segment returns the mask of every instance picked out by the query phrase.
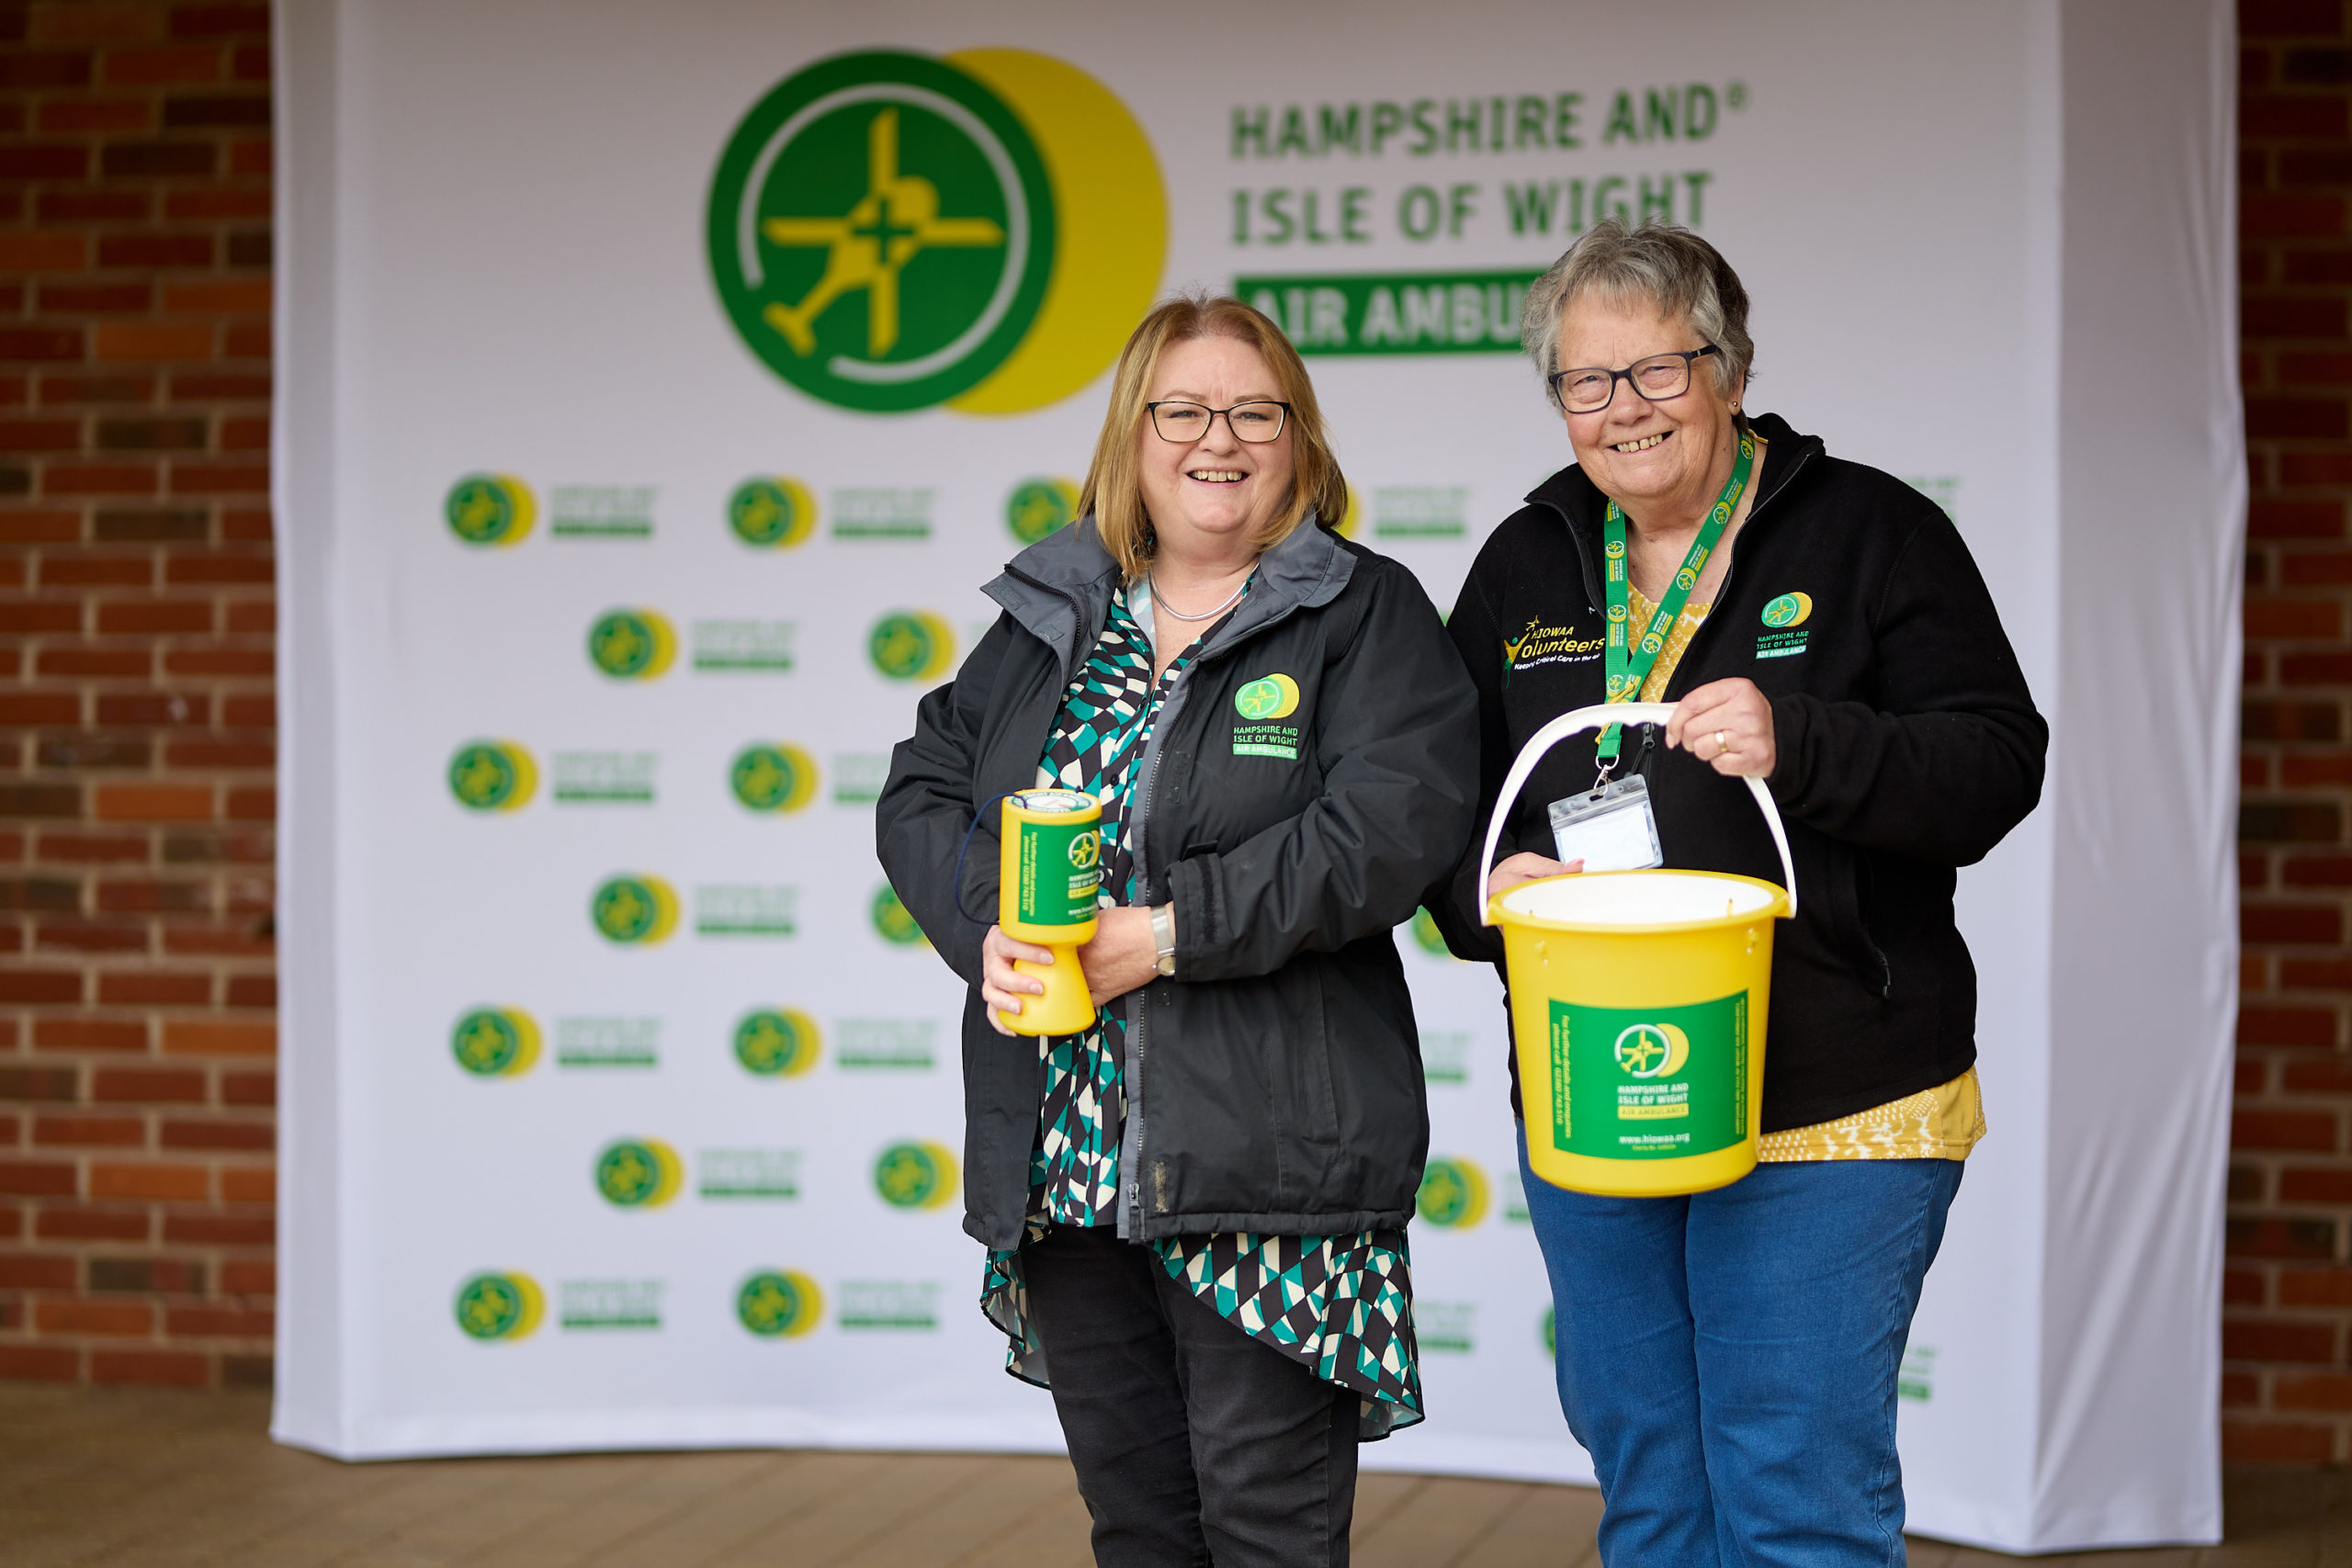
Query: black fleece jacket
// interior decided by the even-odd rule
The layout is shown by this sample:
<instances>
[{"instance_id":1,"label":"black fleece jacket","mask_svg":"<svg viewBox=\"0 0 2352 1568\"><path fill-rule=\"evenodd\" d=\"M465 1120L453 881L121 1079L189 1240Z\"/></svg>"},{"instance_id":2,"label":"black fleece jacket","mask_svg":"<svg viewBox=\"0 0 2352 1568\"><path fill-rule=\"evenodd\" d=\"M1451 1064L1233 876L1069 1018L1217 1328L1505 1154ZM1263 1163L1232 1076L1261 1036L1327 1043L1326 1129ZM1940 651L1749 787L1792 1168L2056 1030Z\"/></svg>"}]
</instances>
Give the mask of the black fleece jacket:
<instances>
[{"instance_id":1,"label":"black fleece jacket","mask_svg":"<svg viewBox=\"0 0 2352 1568\"><path fill-rule=\"evenodd\" d=\"M1981 860L2038 802L2048 738L1981 576L1959 535L1939 508L1893 476L1826 456L1822 443L1768 415L1755 423L1768 445L1755 501L1712 609L1675 670L1665 700L1725 677L1748 678L1770 699L1778 759L1769 784L1788 826L1801 909L1775 938L1761 1127L1768 1133L1850 1114L1946 1082L1973 1064L1976 976L1952 913L1957 868ZM1476 856L1505 772L1532 731L1564 711L1604 700L1600 533L1607 501L1574 466L1542 484L1484 545L1448 624L1479 691L1482 793L1473 851L1432 910L1457 955L1501 964L1499 934L1480 925ZM1620 769L1646 776L1668 865L1782 880L1767 829L1743 784L1664 743L1661 726L1629 728ZM1553 855L1546 805L1592 784L1595 737L1583 735L1555 748L1509 813L1497 860L1523 850Z\"/></svg>"}]
</instances>

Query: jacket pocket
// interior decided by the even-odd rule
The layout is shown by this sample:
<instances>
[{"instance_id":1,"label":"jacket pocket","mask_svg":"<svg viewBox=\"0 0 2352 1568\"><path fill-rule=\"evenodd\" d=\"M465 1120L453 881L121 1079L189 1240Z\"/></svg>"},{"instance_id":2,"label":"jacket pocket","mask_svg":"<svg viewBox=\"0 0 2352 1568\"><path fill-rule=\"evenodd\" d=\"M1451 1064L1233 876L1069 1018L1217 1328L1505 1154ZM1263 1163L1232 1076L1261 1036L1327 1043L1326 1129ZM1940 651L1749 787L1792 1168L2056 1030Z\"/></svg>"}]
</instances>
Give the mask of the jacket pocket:
<instances>
[{"instance_id":1,"label":"jacket pocket","mask_svg":"<svg viewBox=\"0 0 2352 1568\"><path fill-rule=\"evenodd\" d=\"M1273 1081L1281 1102L1277 1107L1278 1207L1295 1211L1315 1206L1323 1194L1340 1137L1323 987L1322 955L1296 958L1274 975L1281 1022L1267 1043L1277 1067Z\"/></svg>"},{"instance_id":2,"label":"jacket pocket","mask_svg":"<svg viewBox=\"0 0 2352 1568\"><path fill-rule=\"evenodd\" d=\"M1864 915L1863 882L1870 874L1866 858L1843 841L1830 840L1833 935L1838 953L1871 993L1884 1000L1892 992L1891 962L1870 932Z\"/></svg>"}]
</instances>

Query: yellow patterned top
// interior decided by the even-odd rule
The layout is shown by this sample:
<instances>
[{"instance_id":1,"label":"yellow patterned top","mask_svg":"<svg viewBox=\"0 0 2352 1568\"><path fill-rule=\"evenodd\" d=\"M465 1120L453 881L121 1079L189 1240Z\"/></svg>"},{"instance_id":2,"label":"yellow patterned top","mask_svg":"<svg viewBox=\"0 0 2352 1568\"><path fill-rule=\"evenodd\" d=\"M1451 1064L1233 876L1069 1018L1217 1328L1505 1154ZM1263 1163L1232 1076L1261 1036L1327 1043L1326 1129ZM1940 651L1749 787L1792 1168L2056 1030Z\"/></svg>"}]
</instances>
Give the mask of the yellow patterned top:
<instances>
[{"instance_id":1,"label":"yellow patterned top","mask_svg":"<svg viewBox=\"0 0 2352 1568\"><path fill-rule=\"evenodd\" d=\"M1713 605L1687 601L1639 692L1640 701L1660 702L1676 665ZM1646 633L1657 606L1628 581L1626 586L1628 592L1629 647L1636 647Z\"/></svg>"},{"instance_id":2,"label":"yellow patterned top","mask_svg":"<svg viewBox=\"0 0 2352 1568\"><path fill-rule=\"evenodd\" d=\"M1758 1157L1761 1163L1854 1159L1966 1158L1973 1146L1986 1134L1977 1076L1973 1067L1943 1085L1832 1121L1760 1135ZM1713 605L1687 602L1641 689L1641 701L1660 702L1679 660ZM1655 612L1655 604L1627 582L1631 642L1638 643Z\"/></svg>"},{"instance_id":3,"label":"yellow patterned top","mask_svg":"<svg viewBox=\"0 0 2352 1568\"><path fill-rule=\"evenodd\" d=\"M1986 1133L1976 1071L1973 1067L1944 1084L1883 1105L1831 1121L1760 1135L1758 1142L1758 1162L1788 1162L1851 1159L1963 1159Z\"/></svg>"}]
</instances>

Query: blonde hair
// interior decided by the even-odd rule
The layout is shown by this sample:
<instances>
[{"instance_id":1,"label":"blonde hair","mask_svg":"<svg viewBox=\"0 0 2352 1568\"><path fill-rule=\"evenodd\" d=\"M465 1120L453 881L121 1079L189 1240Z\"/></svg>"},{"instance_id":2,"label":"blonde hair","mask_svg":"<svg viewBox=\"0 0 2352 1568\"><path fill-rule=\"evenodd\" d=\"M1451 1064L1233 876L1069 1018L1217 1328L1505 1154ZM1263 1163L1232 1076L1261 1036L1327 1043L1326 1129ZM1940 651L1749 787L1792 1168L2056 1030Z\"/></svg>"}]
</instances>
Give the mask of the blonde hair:
<instances>
[{"instance_id":1,"label":"blonde hair","mask_svg":"<svg viewBox=\"0 0 2352 1568\"><path fill-rule=\"evenodd\" d=\"M1147 405L1159 360L1170 344L1198 339L1228 338L1255 347L1273 373L1280 400L1290 405L1285 431L1293 439L1295 483L1286 503L1253 542L1261 552L1284 539L1313 512L1324 526L1337 528L1347 506L1347 487L1329 442L1306 366L1280 328L1263 314L1236 298L1181 295L1155 306L1126 342L1116 367L1108 409L1078 504L1079 516L1093 513L1102 540L1131 583L1143 577L1158 545L1141 493L1136 445L1148 418Z\"/></svg>"}]
</instances>

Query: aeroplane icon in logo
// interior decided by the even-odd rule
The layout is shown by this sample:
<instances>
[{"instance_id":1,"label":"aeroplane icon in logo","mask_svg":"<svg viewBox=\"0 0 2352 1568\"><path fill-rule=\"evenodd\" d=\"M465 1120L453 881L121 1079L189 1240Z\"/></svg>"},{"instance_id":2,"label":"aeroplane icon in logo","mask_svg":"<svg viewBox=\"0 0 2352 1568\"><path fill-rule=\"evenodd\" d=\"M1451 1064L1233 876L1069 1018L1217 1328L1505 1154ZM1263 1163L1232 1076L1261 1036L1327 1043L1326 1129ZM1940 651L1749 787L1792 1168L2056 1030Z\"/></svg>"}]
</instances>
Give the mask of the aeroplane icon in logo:
<instances>
[{"instance_id":1,"label":"aeroplane icon in logo","mask_svg":"<svg viewBox=\"0 0 2352 1568\"><path fill-rule=\"evenodd\" d=\"M1690 1057L1690 1040L1685 1031L1671 1022L1645 1022L1631 1025L1621 1032L1614 1043L1612 1053L1619 1066L1632 1077L1645 1079L1667 1077L1678 1072Z\"/></svg>"},{"instance_id":2,"label":"aeroplane icon in logo","mask_svg":"<svg viewBox=\"0 0 2352 1568\"><path fill-rule=\"evenodd\" d=\"M838 55L801 69L769 91L737 125L715 172L707 212L708 257L720 299L735 329L763 362L799 390L845 409L893 412L948 403L966 412L1019 412L1053 403L1091 380L1108 364L1157 289L1166 245L1166 202L1155 154L1133 116L1102 84L1062 61L1020 50L975 50L944 57L881 51Z\"/></svg>"}]
</instances>

